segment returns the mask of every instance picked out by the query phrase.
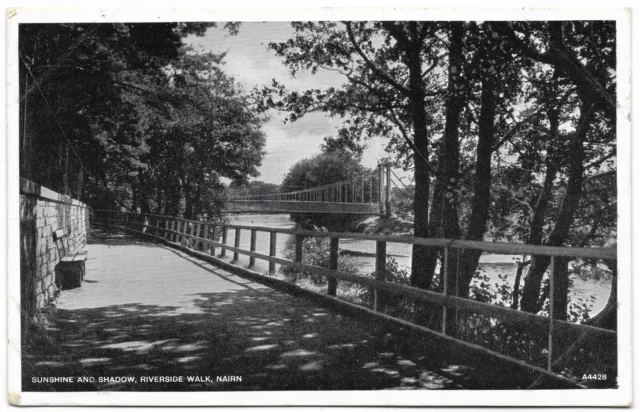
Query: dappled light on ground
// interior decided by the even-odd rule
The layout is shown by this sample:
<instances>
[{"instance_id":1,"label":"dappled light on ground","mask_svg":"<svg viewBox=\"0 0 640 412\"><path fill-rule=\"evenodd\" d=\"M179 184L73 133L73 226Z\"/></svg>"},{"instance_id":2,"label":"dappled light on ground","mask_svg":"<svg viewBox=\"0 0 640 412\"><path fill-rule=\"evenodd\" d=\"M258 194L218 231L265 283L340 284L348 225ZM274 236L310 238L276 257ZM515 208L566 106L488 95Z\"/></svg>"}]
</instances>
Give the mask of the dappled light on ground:
<instances>
[{"instance_id":1,"label":"dappled light on ground","mask_svg":"<svg viewBox=\"0 0 640 412\"><path fill-rule=\"evenodd\" d=\"M100 232L90 241L86 280L82 287L61 293L49 332L50 339L25 354L24 390L272 390L423 388L439 389L461 387L460 381L452 373L439 370L449 367L426 354L409 359L404 356L401 339L391 339L388 332L373 323L336 313L298 297L294 297L224 271L180 252L162 246L140 242L123 235ZM134 377L134 382L97 382L71 385L66 383L32 383L31 376ZM159 382L141 382L143 376L211 376L213 381L193 383ZM239 376L242 382L216 382L216 377Z\"/></svg>"}]
</instances>

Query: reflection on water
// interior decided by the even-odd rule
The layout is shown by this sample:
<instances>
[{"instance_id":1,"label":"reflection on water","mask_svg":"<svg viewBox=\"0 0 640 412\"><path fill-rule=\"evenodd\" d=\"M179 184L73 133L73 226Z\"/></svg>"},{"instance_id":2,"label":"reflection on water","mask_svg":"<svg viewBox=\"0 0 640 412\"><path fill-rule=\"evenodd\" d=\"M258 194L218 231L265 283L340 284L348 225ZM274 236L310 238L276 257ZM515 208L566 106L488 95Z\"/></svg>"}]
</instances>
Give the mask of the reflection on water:
<instances>
[{"instance_id":1,"label":"reflection on water","mask_svg":"<svg viewBox=\"0 0 640 412\"><path fill-rule=\"evenodd\" d=\"M611 281L583 280L577 276L572 277L573 285L570 291L570 297L573 302L578 302L579 298L587 302L592 295L595 299L591 313L592 317L602 310L606 304L611 288ZM491 284L502 283L500 275L506 276L507 283L513 285L517 267L515 261L519 256L507 255L486 254L481 257L479 266L484 275L488 276ZM258 215L230 215L231 224L266 227L281 229L292 229L295 225L286 214ZM387 243L387 255L394 258L400 266L405 266L409 271L411 264L411 255L412 245L396 243ZM370 253L375 251L375 242L352 239L340 239L340 245L341 249ZM269 255L269 233L263 232L257 232L256 243L256 252ZM373 272L375 267L375 257L358 257L358 272L362 274L368 274ZM276 256L282 257L286 248L293 240L293 236L279 233L276 238ZM250 246L250 230L241 230L240 248L248 250ZM255 269L262 272L268 271L268 262L256 259ZM230 230L228 234L228 244L234 245L234 231ZM248 264L249 258L241 255L239 259L240 263Z\"/></svg>"}]
</instances>

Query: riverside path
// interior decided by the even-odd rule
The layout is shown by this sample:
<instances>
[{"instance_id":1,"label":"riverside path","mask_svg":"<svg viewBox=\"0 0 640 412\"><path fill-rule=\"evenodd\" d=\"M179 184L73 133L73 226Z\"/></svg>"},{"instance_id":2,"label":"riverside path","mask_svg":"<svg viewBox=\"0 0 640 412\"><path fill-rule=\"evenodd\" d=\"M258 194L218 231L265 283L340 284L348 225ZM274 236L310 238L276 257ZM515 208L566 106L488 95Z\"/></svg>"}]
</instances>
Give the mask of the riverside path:
<instances>
[{"instance_id":1,"label":"riverside path","mask_svg":"<svg viewBox=\"0 0 640 412\"><path fill-rule=\"evenodd\" d=\"M386 388L431 389L481 387L488 385L468 368L445 361L425 350L416 351L411 339L392 333L373 322L338 313L303 298L290 295L233 274L172 248L143 241L119 231L106 232L94 229L91 234L86 274L82 287L62 292L51 315L46 341L28 350L22 363L27 376L73 376L77 383L24 381L22 389L44 391L113 390L136 391L199 390L284 390L381 389ZM188 377L197 377L200 382L187 382ZM183 377L181 382L169 382L176 377ZM84 377L84 383L78 383L77 377Z\"/></svg>"}]
</instances>

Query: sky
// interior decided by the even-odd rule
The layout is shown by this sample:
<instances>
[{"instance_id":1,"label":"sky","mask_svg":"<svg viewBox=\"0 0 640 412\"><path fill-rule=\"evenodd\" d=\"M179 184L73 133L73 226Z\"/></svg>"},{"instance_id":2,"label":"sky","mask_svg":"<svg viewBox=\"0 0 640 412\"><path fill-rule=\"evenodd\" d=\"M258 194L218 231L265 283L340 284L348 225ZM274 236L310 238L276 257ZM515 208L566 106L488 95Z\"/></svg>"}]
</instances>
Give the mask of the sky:
<instances>
[{"instance_id":1,"label":"sky","mask_svg":"<svg viewBox=\"0 0 640 412\"><path fill-rule=\"evenodd\" d=\"M346 79L338 73L320 69L314 76L309 72L297 73L293 79L286 66L282 65L282 60L267 48L268 43L284 41L292 36L293 30L288 22L243 22L237 35L231 36L221 28L210 28L203 37L190 36L186 41L197 50L216 53L227 52L223 68L227 74L233 76L248 92L255 86L270 84L274 78L291 90L303 91L312 88L339 87ZM324 137L336 135L343 119L330 117L322 113L311 113L292 123L283 123L285 113L270 111L271 118L263 127L266 137L266 153L259 171L261 175L253 180L279 184L292 165L301 159L311 157L319 153ZM362 164L367 167L374 167L379 159L386 156L384 139L377 138L369 141L368 148L363 155Z\"/></svg>"}]
</instances>

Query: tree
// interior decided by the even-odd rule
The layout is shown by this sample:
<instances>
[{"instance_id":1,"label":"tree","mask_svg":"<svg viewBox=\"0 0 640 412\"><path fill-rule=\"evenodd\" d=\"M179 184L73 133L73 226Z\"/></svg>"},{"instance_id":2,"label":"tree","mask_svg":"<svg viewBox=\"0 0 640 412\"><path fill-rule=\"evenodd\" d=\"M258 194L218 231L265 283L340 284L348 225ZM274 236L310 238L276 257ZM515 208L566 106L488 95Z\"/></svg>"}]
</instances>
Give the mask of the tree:
<instances>
[{"instance_id":1,"label":"tree","mask_svg":"<svg viewBox=\"0 0 640 412\"><path fill-rule=\"evenodd\" d=\"M463 172L459 133L462 112L467 101L474 98L474 86L483 87L479 103L481 107L477 131L477 145L474 195L466 238L477 241L483 237L488 215L490 197L486 183L490 177L491 156L496 149L493 145L494 123L499 98L498 93L499 86L514 84L514 76L519 66L511 61L509 51L498 49L490 24L439 23L431 22L361 22L321 23L295 23L296 36L287 42L271 45L277 54L284 57L293 74L298 70L323 68L341 71L348 82L340 89L310 90L302 94L295 92L286 94L284 88L274 82L273 87L263 90L267 106L290 111L293 120L311 110L323 110L335 115L351 115L344 128L350 132L344 135L356 140L365 133L389 137L389 149L398 152L398 164L406 166L413 165L415 185L414 216L414 234L421 237L440 236L454 239L462 237L456 190L461 187ZM427 247L414 245L411 284L423 288L430 288L439 253ZM463 266L463 280L458 294L467 295L469 282L477 264L477 256L470 253ZM513 98L513 93L506 89L501 93L503 106ZM435 190L431 191L431 178L436 178Z\"/></svg>"},{"instance_id":2,"label":"tree","mask_svg":"<svg viewBox=\"0 0 640 412\"><path fill-rule=\"evenodd\" d=\"M408 145L415 168L416 197L414 203L414 235L429 237L428 216L430 183L432 169L429 163L429 130L433 121L429 108L432 104L435 112L436 101L427 100L441 95L437 69L443 57L436 45L439 41L437 34L442 28L442 23L420 22L292 22L296 35L284 43L269 44L291 69L292 74L305 68L314 72L320 68L340 71L347 81L341 89L309 90L302 94L295 92L288 93L276 80L271 87L263 89L264 107L273 107L289 111L291 121L310 111L323 110L335 115L349 116L344 129L353 140L369 134L389 136L391 146ZM414 245L412 283L423 284L424 257L429 250L425 246Z\"/></svg>"},{"instance_id":3,"label":"tree","mask_svg":"<svg viewBox=\"0 0 640 412\"><path fill-rule=\"evenodd\" d=\"M252 181L245 185L241 185L231 182L226 191L227 195L227 198L247 196L255 196L271 194L280 192L281 188L280 185L265 182L261 181Z\"/></svg>"},{"instance_id":4,"label":"tree","mask_svg":"<svg viewBox=\"0 0 640 412\"><path fill-rule=\"evenodd\" d=\"M21 145L22 160L21 174L50 187L68 193L73 189L77 197L81 190L68 184L70 179L83 172L90 186L84 189L94 192L91 185L101 177L109 163L105 161L104 145L122 145L121 157L137 155L135 148L138 144L130 132L144 109L131 100L131 91L139 92L136 81L162 78L162 68L178 56L183 37L189 34L203 35L209 24L193 23L152 23L146 24L22 24L19 29L20 79L20 100L22 132ZM75 169L59 166L74 162ZM94 196L104 196L100 190L95 190Z\"/></svg>"},{"instance_id":5,"label":"tree","mask_svg":"<svg viewBox=\"0 0 640 412\"><path fill-rule=\"evenodd\" d=\"M322 111L345 119L340 136L329 143L358 151L367 135L386 136L397 166L415 169L415 236L476 240L509 236L511 240L536 244L563 245L573 241L574 219L585 200L584 181L613 158L609 144L615 137L615 112L610 109L615 86L615 28L610 22L487 22L294 22L295 36L284 42L270 45L295 75L298 70L336 70L345 76L342 88L316 89L290 93L276 81L256 94L263 99L263 107L288 111L293 121L311 111ZM541 257L522 262L528 269L521 305L522 309L538 311L544 294L541 279L549 264ZM411 285L430 289L441 252L421 247L414 247ZM460 271L458 286L448 285L450 292L466 297L481 255L476 251L463 251L459 261L450 260ZM558 311L566 311L567 271L558 269ZM596 150L597 145L608 147L604 152Z\"/></svg>"},{"instance_id":6,"label":"tree","mask_svg":"<svg viewBox=\"0 0 640 412\"><path fill-rule=\"evenodd\" d=\"M163 128L155 133L149 143L154 149L148 158L149 170L142 174L149 179L156 179L160 186L156 193L164 193L165 202L156 207L171 213L184 213L191 218L204 213L210 214L220 209L223 199L221 177L229 178L237 185L247 182L248 178L258 176L257 169L264 155L265 134L260 129L266 118L255 113L248 98L220 68L224 55L198 54L185 50L181 58L168 69L170 73L164 93L173 95L181 103L174 106L169 125L162 124ZM151 193L144 198L154 198ZM149 189L157 185L147 185Z\"/></svg>"},{"instance_id":7,"label":"tree","mask_svg":"<svg viewBox=\"0 0 640 412\"><path fill-rule=\"evenodd\" d=\"M263 155L264 136L259 129L266 118L257 114L249 99L220 68L225 55L197 54L183 47L182 38L188 34L202 35L212 23L161 23L157 24L74 24L20 25L21 81L21 118L25 124L21 149L23 164L21 174L38 182L81 198L95 207L175 213L185 212L190 216L211 212L221 205L222 176L240 183L255 175ZM67 181L74 171L67 167L56 173L56 165L63 164L65 159L75 161L85 178L83 190L67 191ZM229 23L224 26L233 33L238 24ZM61 154L58 160L51 155L55 149ZM71 155L57 149L64 146Z\"/></svg>"}]
</instances>

